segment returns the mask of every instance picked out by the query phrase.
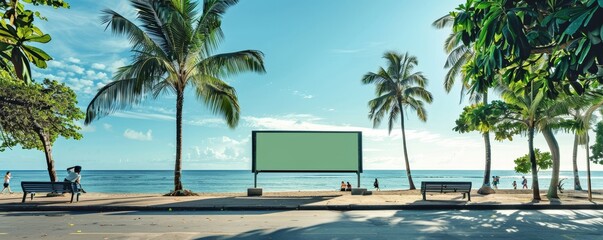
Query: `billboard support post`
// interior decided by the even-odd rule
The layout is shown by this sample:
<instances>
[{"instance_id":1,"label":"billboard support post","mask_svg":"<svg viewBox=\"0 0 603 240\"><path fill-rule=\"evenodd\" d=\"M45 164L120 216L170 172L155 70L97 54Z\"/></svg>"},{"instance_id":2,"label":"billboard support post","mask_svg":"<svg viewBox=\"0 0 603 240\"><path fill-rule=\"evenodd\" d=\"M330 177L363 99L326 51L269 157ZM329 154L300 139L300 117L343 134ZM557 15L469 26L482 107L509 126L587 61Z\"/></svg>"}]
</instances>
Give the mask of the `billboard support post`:
<instances>
[{"instance_id":1,"label":"billboard support post","mask_svg":"<svg viewBox=\"0 0 603 240\"><path fill-rule=\"evenodd\" d=\"M360 172L356 172L357 176L357 187L360 188Z\"/></svg>"},{"instance_id":2,"label":"billboard support post","mask_svg":"<svg viewBox=\"0 0 603 240\"><path fill-rule=\"evenodd\" d=\"M257 188L257 178L258 172L254 172L254 188Z\"/></svg>"}]
</instances>

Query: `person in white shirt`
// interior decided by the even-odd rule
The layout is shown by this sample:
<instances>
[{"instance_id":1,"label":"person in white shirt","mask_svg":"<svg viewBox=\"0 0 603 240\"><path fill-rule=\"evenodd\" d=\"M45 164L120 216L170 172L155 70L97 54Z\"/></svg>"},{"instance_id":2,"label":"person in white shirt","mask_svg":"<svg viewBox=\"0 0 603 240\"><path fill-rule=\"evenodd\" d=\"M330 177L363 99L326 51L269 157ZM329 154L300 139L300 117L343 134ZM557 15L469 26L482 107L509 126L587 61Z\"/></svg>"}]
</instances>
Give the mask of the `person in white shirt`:
<instances>
[{"instance_id":1,"label":"person in white shirt","mask_svg":"<svg viewBox=\"0 0 603 240\"><path fill-rule=\"evenodd\" d=\"M81 186L80 181L81 183L81 166L72 166L74 167L67 168L68 174L68 176L63 180L66 182L71 182L76 183L76 185L81 191L81 192L85 193L85 192Z\"/></svg>"},{"instance_id":2,"label":"person in white shirt","mask_svg":"<svg viewBox=\"0 0 603 240\"><path fill-rule=\"evenodd\" d=\"M3 186L4 187L1 192L2 193L4 193L5 190L9 190L7 191L11 194L13 193L10 188L10 183L11 175L10 171L7 171L4 177L4 181Z\"/></svg>"}]
</instances>

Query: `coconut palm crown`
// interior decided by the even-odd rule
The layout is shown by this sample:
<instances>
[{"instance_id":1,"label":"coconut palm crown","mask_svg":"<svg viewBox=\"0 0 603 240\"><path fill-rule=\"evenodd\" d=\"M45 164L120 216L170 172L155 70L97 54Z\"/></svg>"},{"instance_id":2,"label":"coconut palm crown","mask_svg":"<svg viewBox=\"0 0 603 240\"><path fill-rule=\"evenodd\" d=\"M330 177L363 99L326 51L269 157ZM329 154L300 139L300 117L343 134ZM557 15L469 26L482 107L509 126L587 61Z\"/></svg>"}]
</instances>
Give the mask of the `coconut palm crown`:
<instances>
[{"instance_id":1,"label":"coconut palm crown","mask_svg":"<svg viewBox=\"0 0 603 240\"><path fill-rule=\"evenodd\" d=\"M87 107L85 123L89 124L94 120L140 103L148 97L156 98L167 93L176 94L176 153L174 183L174 194L182 193L183 187L181 181L182 135L182 113L185 89L188 85L193 88L196 95L214 114L221 115L229 127L233 128L238 124L240 111L236 91L220 78L248 71L264 73L263 55L260 51L250 50L219 54L213 54L224 37L220 27L222 16L228 8L236 4L239 0L205 0L199 14L197 1L185 0L129 0L136 13L136 21L132 21L110 9L103 10L102 21L116 35L126 36L130 40L132 57L129 64L118 69L110 83L100 89Z\"/></svg>"},{"instance_id":2,"label":"coconut palm crown","mask_svg":"<svg viewBox=\"0 0 603 240\"><path fill-rule=\"evenodd\" d=\"M391 132L397 120L398 116L400 116L404 155L407 175L409 183L410 189L416 189L412 180L409 163L406 144L404 121L404 111L408 108L415 111L418 118L422 121L427 121L427 113L424 107L424 102L431 103L433 98L431 93L425 89L428 81L424 75L420 72L413 72L414 68L418 65L418 61L416 57L408 54L400 54L396 52L390 51L385 53L383 57L387 60L388 64L387 70L381 67L376 73L370 72L364 75L362 79L362 83L367 84L375 84L376 88L375 92L377 97L369 101L369 118L373 120L374 127L378 127L382 121L384 117L388 117L388 131Z\"/></svg>"}]
</instances>

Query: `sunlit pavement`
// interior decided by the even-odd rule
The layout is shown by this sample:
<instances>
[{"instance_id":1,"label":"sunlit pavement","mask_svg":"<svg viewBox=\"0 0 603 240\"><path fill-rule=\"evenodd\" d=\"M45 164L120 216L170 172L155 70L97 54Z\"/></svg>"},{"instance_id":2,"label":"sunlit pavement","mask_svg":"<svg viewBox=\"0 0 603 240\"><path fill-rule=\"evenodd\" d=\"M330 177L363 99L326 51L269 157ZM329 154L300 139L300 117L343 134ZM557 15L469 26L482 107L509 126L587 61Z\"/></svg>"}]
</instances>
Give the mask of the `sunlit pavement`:
<instances>
[{"instance_id":1,"label":"sunlit pavement","mask_svg":"<svg viewBox=\"0 0 603 240\"><path fill-rule=\"evenodd\" d=\"M185 212L175 211L111 212L107 213L89 212L10 212L0 213L0 239L202 239L467 239L603 239L603 210L497 210L477 211L469 210L453 211L439 211L385 210L383 211L234 211Z\"/></svg>"}]
</instances>

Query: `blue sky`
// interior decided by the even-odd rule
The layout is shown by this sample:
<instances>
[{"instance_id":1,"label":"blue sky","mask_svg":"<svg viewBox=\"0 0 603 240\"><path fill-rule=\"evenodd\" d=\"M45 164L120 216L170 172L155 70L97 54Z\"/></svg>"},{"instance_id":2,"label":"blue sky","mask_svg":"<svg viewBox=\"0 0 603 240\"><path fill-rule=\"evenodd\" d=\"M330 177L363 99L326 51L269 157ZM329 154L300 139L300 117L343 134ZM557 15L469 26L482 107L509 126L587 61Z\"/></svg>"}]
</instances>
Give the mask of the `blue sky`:
<instances>
[{"instance_id":1,"label":"blue sky","mask_svg":"<svg viewBox=\"0 0 603 240\"><path fill-rule=\"evenodd\" d=\"M386 64L381 55L388 50L411 53L419 58L418 71L422 71L430 81L428 88L434 95L434 103L428 106L428 122L420 122L412 112L406 122L411 169L483 169L483 143L479 134L459 134L451 130L465 103L459 104L459 87L449 94L444 93L442 82L446 71L443 67L446 56L441 47L449 30L437 30L430 26L434 20L454 9L462 1L336 0L331 1L313 0L295 1L273 0L246 0L233 7L224 15L223 28L226 37L218 52L257 49L265 54L266 75L244 74L224 79L237 89L242 112L240 124L235 130L228 129L220 118L211 114L204 105L196 100L192 92L187 92L184 105L183 150L183 169L251 169L251 130L356 130L364 132L364 169L404 169L399 127L388 136L386 124L374 130L368 116L367 102L374 96L374 86L360 84L360 79L366 73ZM58 170L78 163L88 169L173 169L175 154L175 96L164 96L156 100L150 99L143 104L98 120L82 128L84 138L78 141L59 139L54 146L53 153ZM126 38L114 36L100 24L100 10L110 8L132 18L135 12L123 0L71 0L71 9L39 8L49 21L37 21L43 30L54 38L50 43L42 46L54 58L47 69L35 69L34 78L51 78L64 82L77 92L80 109L84 109L99 87L111 81L113 71L129 61L129 45ZM16 148L0 153L0 169L45 169L44 156L40 151ZM513 160L527 152L527 139L518 136L513 142L493 142L493 169L513 169ZM573 136L559 132L563 169L571 169L571 152ZM538 134L535 146L547 150L544 139ZM585 169L584 148L579 153L581 171ZM593 166L593 169L603 170L603 166Z\"/></svg>"}]
</instances>

